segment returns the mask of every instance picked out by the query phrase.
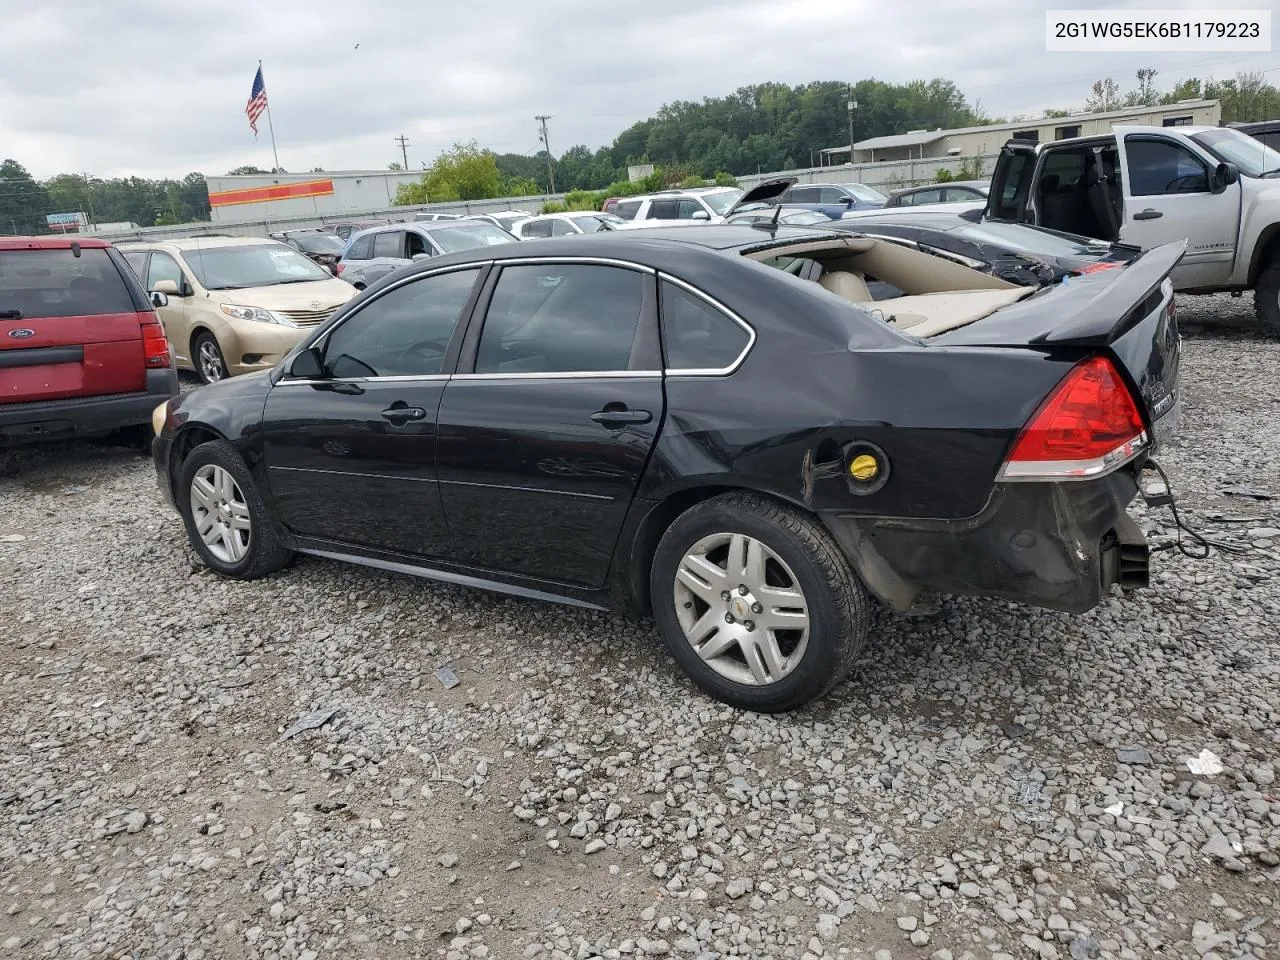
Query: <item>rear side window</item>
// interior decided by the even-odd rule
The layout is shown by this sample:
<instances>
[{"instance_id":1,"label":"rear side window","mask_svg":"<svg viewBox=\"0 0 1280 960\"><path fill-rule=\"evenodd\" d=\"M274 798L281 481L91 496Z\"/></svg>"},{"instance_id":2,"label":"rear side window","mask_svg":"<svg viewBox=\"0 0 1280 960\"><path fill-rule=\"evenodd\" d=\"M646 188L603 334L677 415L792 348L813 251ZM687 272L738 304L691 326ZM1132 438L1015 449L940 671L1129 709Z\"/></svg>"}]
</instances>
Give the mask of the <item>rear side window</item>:
<instances>
[{"instance_id":1,"label":"rear side window","mask_svg":"<svg viewBox=\"0 0 1280 960\"><path fill-rule=\"evenodd\" d=\"M483 326L475 368L476 373L527 373L610 372L627 371L643 305L643 277L639 272L611 266L568 264L540 264L505 267L499 278Z\"/></svg>"},{"instance_id":2,"label":"rear side window","mask_svg":"<svg viewBox=\"0 0 1280 960\"><path fill-rule=\"evenodd\" d=\"M525 224L520 228L522 236L526 238L543 238L552 236L552 221L546 220L534 221Z\"/></svg>"},{"instance_id":3,"label":"rear side window","mask_svg":"<svg viewBox=\"0 0 1280 960\"><path fill-rule=\"evenodd\" d=\"M661 287L661 320L665 365L668 371L701 370L722 370L733 365L750 341L750 334L738 323L703 299L668 281L663 281Z\"/></svg>"},{"instance_id":4,"label":"rear side window","mask_svg":"<svg viewBox=\"0 0 1280 960\"><path fill-rule=\"evenodd\" d=\"M814 203L819 201L820 193L820 189L815 187L793 187L790 192L789 201L799 203Z\"/></svg>"},{"instance_id":5,"label":"rear side window","mask_svg":"<svg viewBox=\"0 0 1280 960\"><path fill-rule=\"evenodd\" d=\"M368 235L357 238L352 242L345 254L343 259L350 260L367 260L372 258L371 250L373 237Z\"/></svg>"},{"instance_id":6,"label":"rear side window","mask_svg":"<svg viewBox=\"0 0 1280 960\"><path fill-rule=\"evenodd\" d=\"M133 313L137 310L125 281L104 248L83 248L78 258L69 250L22 250L0 251L0 315L12 319L65 317L122 313ZM19 311L20 317L12 317L9 311Z\"/></svg>"}]
</instances>

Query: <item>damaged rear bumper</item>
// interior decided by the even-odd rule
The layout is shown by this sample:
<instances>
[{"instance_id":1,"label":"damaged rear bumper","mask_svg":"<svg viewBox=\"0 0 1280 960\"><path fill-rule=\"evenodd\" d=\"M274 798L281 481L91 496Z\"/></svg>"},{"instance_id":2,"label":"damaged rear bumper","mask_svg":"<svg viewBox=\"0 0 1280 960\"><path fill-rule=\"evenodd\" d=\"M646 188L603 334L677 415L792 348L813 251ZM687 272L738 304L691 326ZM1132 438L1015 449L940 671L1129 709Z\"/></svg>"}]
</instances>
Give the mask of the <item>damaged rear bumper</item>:
<instances>
[{"instance_id":1,"label":"damaged rear bumper","mask_svg":"<svg viewBox=\"0 0 1280 960\"><path fill-rule=\"evenodd\" d=\"M827 513L822 518L869 589L895 610L907 610L919 593L932 592L995 597L1078 614L1096 607L1114 583L1128 589L1144 588L1149 583L1149 552L1145 537L1125 509L1137 493L1136 468L1127 468L1096 480L1061 483L1015 483L998 485L984 511L964 521L903 520Z\"/></svg>"}]
</instances>

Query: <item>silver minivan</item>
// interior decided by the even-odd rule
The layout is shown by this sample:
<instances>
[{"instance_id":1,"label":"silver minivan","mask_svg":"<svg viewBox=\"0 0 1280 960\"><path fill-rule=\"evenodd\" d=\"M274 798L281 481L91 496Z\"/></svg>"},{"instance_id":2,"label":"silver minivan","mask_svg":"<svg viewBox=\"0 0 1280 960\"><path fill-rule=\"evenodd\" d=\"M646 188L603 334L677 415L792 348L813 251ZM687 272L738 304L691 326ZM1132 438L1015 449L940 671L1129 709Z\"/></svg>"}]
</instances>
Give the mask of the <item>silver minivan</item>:
<instances>
[{"instance_id":1,"label":"silver minivan","mask_svg":"<svg viewBox=\"0 0 1280 960\"><path fill-rule=\"evenodd\" d=\"M386 225L363 231L353 236L337 266L338 275L359 289L363 289L401 267L419 259L491 245L518 242L512 234L488 222L477 220L442 220Z\"/></svg>"}]
</instances>

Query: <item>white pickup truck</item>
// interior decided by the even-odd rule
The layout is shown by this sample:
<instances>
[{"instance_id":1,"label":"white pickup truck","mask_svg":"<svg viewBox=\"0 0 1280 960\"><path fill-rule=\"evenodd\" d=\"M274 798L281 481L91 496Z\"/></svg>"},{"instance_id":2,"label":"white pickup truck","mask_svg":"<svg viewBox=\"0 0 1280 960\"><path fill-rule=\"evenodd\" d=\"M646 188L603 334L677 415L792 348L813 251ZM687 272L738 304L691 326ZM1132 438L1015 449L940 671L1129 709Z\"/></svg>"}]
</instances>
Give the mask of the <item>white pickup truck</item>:
<instances>
[{"instance_id":1,"label":"white pickup truck","mask_svg":"<svg viewBox=\"0 0 1280 960\"><path fill-rule=\"evenodd\" d=\"M1280 338L1280 152L1232 128L1189 126L1117 126L1110 135L1066 139L1041 145L1024 141L1009 141L997 161L985 214L988 219L1012 220L1149 249L1176 240L1188 240L1187 253L1172 275L1176 290L1192 293L1254 290L1257 321L1265 333Z\"/></svg>"}]
</instances>

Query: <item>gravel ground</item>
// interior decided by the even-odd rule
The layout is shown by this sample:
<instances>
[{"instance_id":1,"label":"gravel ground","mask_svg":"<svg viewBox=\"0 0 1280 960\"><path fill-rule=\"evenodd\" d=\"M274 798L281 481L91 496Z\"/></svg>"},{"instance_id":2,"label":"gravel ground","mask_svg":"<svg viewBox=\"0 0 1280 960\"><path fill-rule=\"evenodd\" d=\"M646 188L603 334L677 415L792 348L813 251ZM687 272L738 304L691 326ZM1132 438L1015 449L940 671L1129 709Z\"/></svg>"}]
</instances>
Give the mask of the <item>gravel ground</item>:
<instances>
[{"instance_id":1,"label":"gravel ground","mask_svg":"<svg viewBox=\"0 0 1280 960\"><path fill-rule=\"evenodd\" d=\"M774 718L738 713L699 696L660 649L649 625L307 559L263 583L225 582L192 563L178 518L161 506L147 459L87 443L0 455L0 957L219 958L828 957L905 958L1280 957L1280 503L1220 495L1230 481L1280 492L1280 346L1248 332L1249 299L1187 298L1182 441L1163 457L1190 522L1248 550L1192 562L1169 548L1155 555L1153 589L1076 618L991 602L947 598L911 619L879 613L857 674L811 710ZM1159 545L1172 541L1167 511L1137 512ZM1208 748L1223 770L1193 775L1186 763ZM287 737L289 724L317 710L323 725ZM462 682L446 690L435 672L447 665Z\"/></svg>"}]
</instances>

